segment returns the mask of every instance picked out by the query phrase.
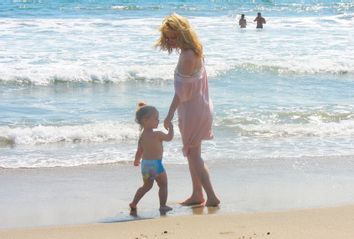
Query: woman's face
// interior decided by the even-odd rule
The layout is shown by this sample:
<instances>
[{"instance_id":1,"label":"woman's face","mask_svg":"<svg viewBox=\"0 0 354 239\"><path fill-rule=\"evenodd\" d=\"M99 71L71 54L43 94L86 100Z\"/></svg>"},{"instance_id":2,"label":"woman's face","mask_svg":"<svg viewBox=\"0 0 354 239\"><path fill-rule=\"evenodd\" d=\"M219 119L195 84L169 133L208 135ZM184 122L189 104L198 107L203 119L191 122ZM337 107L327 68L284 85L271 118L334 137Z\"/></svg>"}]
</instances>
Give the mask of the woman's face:
<instances>
[{"instance_id":1,"label":"woman's face","mask_svg":"<svg viewBox=\"0 0 354 239\"><path fill-rule=\"evenodd\" d=\"M178 37L177 32L171 31L167 31L169 32L164 33L165 40L167 44L170 48L177 48L177 39Z\"/></svg>"}]
</instances>

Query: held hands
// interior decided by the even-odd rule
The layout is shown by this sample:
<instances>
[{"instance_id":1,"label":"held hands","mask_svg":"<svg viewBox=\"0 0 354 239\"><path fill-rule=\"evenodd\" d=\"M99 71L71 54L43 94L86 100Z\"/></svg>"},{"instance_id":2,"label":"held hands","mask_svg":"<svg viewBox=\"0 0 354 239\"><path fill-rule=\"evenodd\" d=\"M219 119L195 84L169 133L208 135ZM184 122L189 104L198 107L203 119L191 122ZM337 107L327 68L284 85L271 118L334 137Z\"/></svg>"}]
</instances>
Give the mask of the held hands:
<instances>
[{"instance_id":1,"label":"held hands","mask_svg":"<svg viewBox=\"0 0 354 239\"><path fill-rule=\"evenodd\" d=\"M172 127L173 129L172 121L171 123L173 116L172 117L169 115L165 118L164 123L164 128L167 130L171 128Z\"/></svg>"},{"instance_id":2,"label":"held hands","mask_svg":"<svg viewBox=\"0 0 354 239\"><path fill-rule=\"evenodd\" d=\"M168 133L167 134L162 132L160 132L160 140L165 141L171 141L173 139L174 133L173 125L170 119L169 121L167 117L164 122L164 126L167 131L168 129Z\"/></svg>"},{"instance_id":3,"label":"held hands","mask_svg":"<svg viewBox=\"0 0 354 239\"><path fill-rule=\"evenodd\" d=\"M167 128L166 129L170 131L173 130L173 125L171 121L165 123L167 123Z\"/></svg>"}]
</instances>

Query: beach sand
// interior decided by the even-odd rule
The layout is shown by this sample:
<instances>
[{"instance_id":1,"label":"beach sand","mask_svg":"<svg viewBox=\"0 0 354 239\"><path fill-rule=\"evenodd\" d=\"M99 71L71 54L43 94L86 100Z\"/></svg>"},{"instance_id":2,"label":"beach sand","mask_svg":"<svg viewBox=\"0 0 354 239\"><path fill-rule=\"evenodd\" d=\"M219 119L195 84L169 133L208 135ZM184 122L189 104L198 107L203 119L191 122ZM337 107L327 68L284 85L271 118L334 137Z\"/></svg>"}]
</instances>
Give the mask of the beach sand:
<instances>
[{"instance_id":1,"label":"beach sand","mask_svg":"<svg viewBox=\"0 0 354 239\"><path fill-rule=\"evenodd\" d=\"M52 227L29 229L22 229L0 230L0 238L3 239L74 239L137 239L150 238L179 239L207 238L218 239L232 238L233 239L254 239L258 238L281 239L329 239L338 238L343 239L347 238L350 239L354 238L354 206L341 206L343 207L315 209L299 210L280 212L251 213L245 214L223 214L198 215L167 217L161 217L157 219L143 220L116 223L80 225L72 226Z\"/></svg>"},{"instance_id":2,"label":"beach sand","mask_svg":"<svg viewBox=\"0 0 354 239\"><path fill-rule=\"evenodd\" d=\"M159 219L158 188L156 184L151 191L146 194L139 204L138 217L130 216L128 205L142 181L139 168L132 166L132 162L114 164L70 167L23 169L0 169L0 180L1 184L0 199L0 230L66 226L87 224L124 222L140 219ZM224 220L218 215L256 213L334 207L353 204L354 193L352 189L354 184L354 179L351 167L338 165L338 159L306 159L306 167L300 167L291 160L273 161L265 159L259 161L239 160L235 163L229 162L208 162L211 176L215 189L222 201L221 207L216 209L181 207L179 202L189 196L191 191L191 182L187 164L177 165L165 164L169 180L169 190L168 205L174 209L166 214L167 218L162 218L164 222L176 220L181 216L195 216L215 214L215 216L195 217L201 220ZM236 216L235 221L240 221Z\"/></svg>"}]
</instances>

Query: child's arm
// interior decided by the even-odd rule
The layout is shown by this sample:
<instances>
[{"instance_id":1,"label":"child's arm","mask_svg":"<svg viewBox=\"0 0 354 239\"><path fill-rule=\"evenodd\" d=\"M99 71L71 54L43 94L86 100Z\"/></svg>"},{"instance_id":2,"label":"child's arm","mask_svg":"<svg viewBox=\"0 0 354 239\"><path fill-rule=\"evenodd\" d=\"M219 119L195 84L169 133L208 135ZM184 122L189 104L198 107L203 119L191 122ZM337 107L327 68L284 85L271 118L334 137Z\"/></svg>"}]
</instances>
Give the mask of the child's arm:
<instances>
[{"instance_id":1,"label":"child's arm","mask_svg":"<svg viewBox=\"0 0 354 239\"><path fill-rule=\"evenodd\" d=\"M143 149L140 142L140 140L139 138L138 147L135 155L134 166L139 166L140 164L141 159L143 154Z\"/></svg>"},{"instance_id":2,"label":"child's arm","mask_svg":"<svg viewBox=\"0 0 354 239\"><path fill-rule=\"evenodd\" d=\"M174 135L173 123L169 122L168 127L168 133L166 134L160 131L156 132L158 133L158 137L159 137L161 141L171 141Z\"/></svg>"}]
</instances>

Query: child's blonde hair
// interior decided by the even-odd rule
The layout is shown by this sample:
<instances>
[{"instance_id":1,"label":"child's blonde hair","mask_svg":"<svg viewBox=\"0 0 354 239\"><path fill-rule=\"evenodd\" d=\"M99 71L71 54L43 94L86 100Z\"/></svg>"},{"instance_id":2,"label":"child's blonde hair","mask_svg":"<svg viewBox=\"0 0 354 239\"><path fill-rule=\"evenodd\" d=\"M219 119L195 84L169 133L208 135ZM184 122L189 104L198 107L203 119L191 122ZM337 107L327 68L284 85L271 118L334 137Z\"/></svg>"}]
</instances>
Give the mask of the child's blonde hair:
<instances>
[{"instance_id":1,"label":"child's blonde hair","mask_svg":"<svg viewBox=\"0 0 354 239\"><path fill-rule=\"evenodd\" d=\"M177 32L177 47L180 49L189 49L193 50L198 57L202 57L203 53L203 49L202 45L197 36L195 32L192 28L189 22L186 18L175 13L174 13L166 17L165 18L159 30L161 33L160 37L156 43L154 47L158 47L162 50L167 51L170 53L174 50L167 43L165 34L168 32Z\"/></svg>"},{"instance_id":2,"label":"child's blonde hair","mask_svg":"<svg viewBox=\"0 0 354 239\"><path fill-rule=\"evenodd\" d=\"M143 119L149 118L152 114L153 112L157 112L157 109L153 106L148 105L144 102L139 102L138 105L135 117L135 121L140 125L140 129L143 129L143 127L142 123Z\"/></svg>"}]
</instances>

